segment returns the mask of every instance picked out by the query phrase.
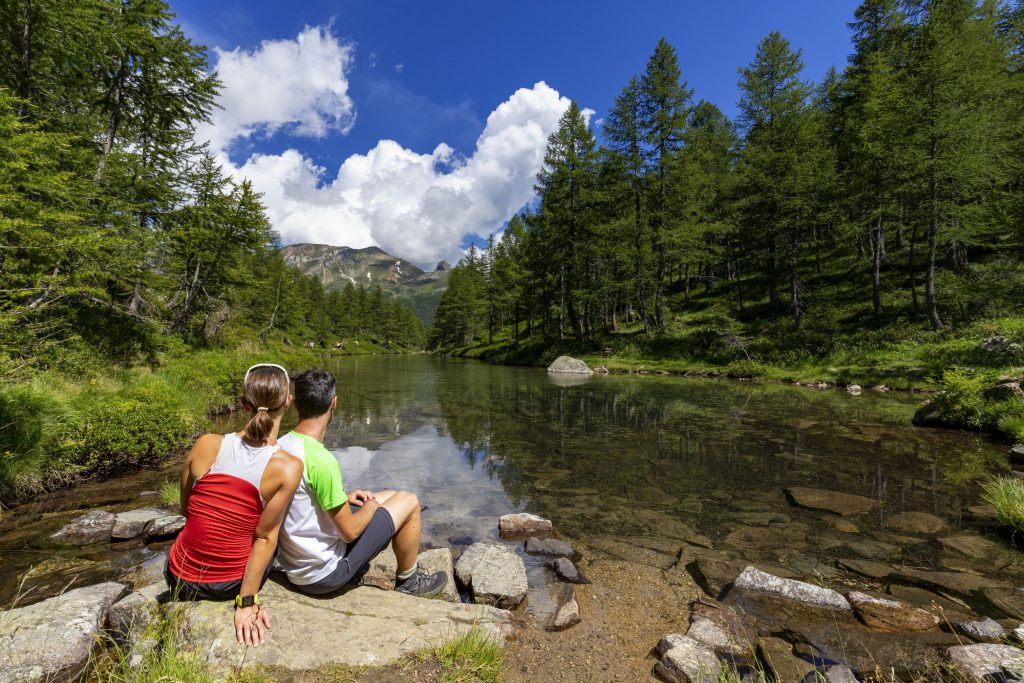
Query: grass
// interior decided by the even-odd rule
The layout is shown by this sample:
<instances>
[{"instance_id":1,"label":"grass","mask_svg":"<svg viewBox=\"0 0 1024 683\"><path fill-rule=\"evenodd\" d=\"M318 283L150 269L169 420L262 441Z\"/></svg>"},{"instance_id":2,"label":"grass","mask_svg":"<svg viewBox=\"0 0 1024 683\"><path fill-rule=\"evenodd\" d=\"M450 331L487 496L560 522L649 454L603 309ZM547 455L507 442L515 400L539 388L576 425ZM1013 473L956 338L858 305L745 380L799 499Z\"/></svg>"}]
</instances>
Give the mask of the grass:
<instances>
[{"instance_id":1,"label":"grass","mask_svg":"<svg viewBox=\"0 0 1024 683\"><path fill-rule=\"evenodd\" d=\"M1024 531L1024 479L1013 477L995 477L984 484L983 501L995 509L996 517L999 522L1017 531Z\"/></svg>"},{"instance_id":2,"label":"grass","mask_svg":"<svg viewBox=\"0 0 1024 683\"><path fill-rule=\"evenodd\" d=\"M500 683L504 658L504 649L501 643L482 629L475 625L463 635L424 653L421 657L427 660L435 660L440 666L442 674L439 680L451 683Z\"/></svg>"},{"instance_id":3,"label":"grass","mask_svg":"<svg viewBox=\"0 0 1024 683\"><path fill-rule=\"evenodd\" d=\"M166 480L160 484L158 491L158 497L164 505L176 507L180 504L180 486L178 482L171 480Z\"/></svg>"}]
</instances>

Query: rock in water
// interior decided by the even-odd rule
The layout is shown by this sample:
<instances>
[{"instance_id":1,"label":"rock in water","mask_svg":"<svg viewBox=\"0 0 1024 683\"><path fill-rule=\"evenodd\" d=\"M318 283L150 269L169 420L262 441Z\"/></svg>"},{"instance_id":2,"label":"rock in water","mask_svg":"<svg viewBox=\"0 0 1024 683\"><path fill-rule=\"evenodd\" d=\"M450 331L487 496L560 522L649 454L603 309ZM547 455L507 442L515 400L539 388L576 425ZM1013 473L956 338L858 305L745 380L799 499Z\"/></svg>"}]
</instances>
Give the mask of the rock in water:
<instances>
[{"instance_id":1,"label":"rock in water","mask_svg":"<svg viewBox=\"0 0 1024 683\"><path fill-rule=\"evenodd\" d=\"M941 620L938 616L919 608L914 607L908 604L889 599L875 597L858 591L851 591L845 595L858 616L865 625L877 629L889 631L912 631L925 630L936 627Z\"/></svg>"},{"instance_id":2,"label":"rock in water","mask_svg":"<svg viewBox=\"0 0 1024 683\"><path fill-rule=\"evenodd\" d=\"M547 369L549 373L564 373L589 375L594 372L581 360L566 356L559 356Z\"/></svg>"},{"instance_id":3,"label":"rock in water","mask_svg":"<svg viewBox=\"0 0 1024 683\"><path fill-rule=\"evenodd\" d=\"M949 648L946 653L949 660L956 668L970 680L979 683L989 683L1003 679L1002 673L1004 666L1011 665L1024 661L1024 651L1007 645L993 644L974 644L956 646Z\"/></svg>"},{"instance_id":4,"label":"rock in water","mask_svg":"<svg viewBox=\"0 0 1024 683\"><path fill-rule=\"evenodd\" d=\"M549 626L549 630L559 631L569 628L581 621L579 605L576 599L574 589L570 586L565 586L565 589L561 596L560 605L553 616Z\"/></svg>"},{"instance_id":5,"label":"rock in water","mask_svg":"<svg viewBox=\"0 0 1024 683\"><path fill-rule=\"evenodd\" d=\"M472 594L475 603L493 605L502 608L513 608L519 604L527 594L528 585L524 562L511 548L503 545L482 542L470 545L460 557L455 567L456 579Z\"/></svg>"},{"instance_id":6,"label":"rock in water","mask_svg":"<svg viewBox=\"0 0 1024 683\"><path fill-rule=\"evenodd\" d=\"M147 539L163 539L175 536L183 529L186 521L184 517L180 515L167 515L153 520L145 527L145 535Z\"/></svg>"},{"instance_id":7,"label":"rock in water","mask_svg":"<svg viewBox=\"0 0 1024 683\"><path fill-rule=\"evenodd\" d=\"M812 605L837 609L851 609L849 602L840 594L833 590L795 580L781 578L761 571L748 565L733 583L733 590L742 590L769 594L788 599Z\"/></svg>"},{"instance_id":8,"label":"rock in water","mask_svg":"<svg viewBox=\"0 0 1024 683\"><path fill-rule=\"evenodd\" d=\"M564 557L560 557L549 564L561 580L569 583L586 584L591 583L570 559Z\"/></svg>"},{"instance_id":9,"label":"rock in water","mask_svg":"<svg viewBox=\"0 0 1024 683\"><path fill-rule=\"evenodd\" d=\"M109 541L111 537L111 531L115 522L115 516L107 511L95 510L76 518L49 537L59 543L67 543L77 545L88 545L101 542Z\"/></svg>"},{"instance_id":10,"label":"rock in water","mask_svg":"<svg viewBox=\"0 0 1024 683\"><path fill-rule=\"evenodd\" d=\"M109 582L71 590L61 595L29 606L10 610L0 613L0 682L11 683L26 681L69 681L79 679L89 662L98 636L104 627L110 607L127 592L126 587L118 583Z\"/></svg>"},{"instance_id":11,"label":"rock in water","mask_svg":"<svg viewBox=\"0 0 1024 683\"><path fill-rule=\"evenodd\" d=\"M801 681L815 670L814 666L793 654L793 648L791 644L779 638L769 637L758 640L758 651L762 660L767 663L775 675L775 680L780 682L787 681Z\"/></svg>"},{"instance_id":12,"label":"rock in water","mask_svg":"<svg viewBox=\"0 0 1024 683\"><path fill-rule=\"evenodd\" d=\"M143 508L119 513L115 516L115 520L111 532L111 537L115 540L129 540L141 536L152 521L168 516L167 510L151 508Z\"/></svg>"},{"instance_id":13,"label":"rock in water","mask_svg":"<svg viewBox=\"0 0 1024 683\"><path fill-rule=\"evenodd\" d=\"M988 616L980 620L960 622L956 624L957 628L963 633L973 638L981 640L993 640L1001 638L1007 633L1006 629L1000 624Z\"/></svg>"},{"instance_id":14,"label":"rock in water","mask_svg":"<svg viewBox=\"0 0 1024 683\"><path fill-rule=\"evenodd\" d=\"M553 528L551 521L529 513L518 513L500 516L499 521L499 535L504 538L513 538L539 534L550 533Z\"/></svg>"},{"instance_id":15,"label":"rock in water","mask_svg":"<svg viewBox=\"0 0 1024 683\"><path fill-rule=\"evenodd\" d=\"M784 490L797 506L811 509L824 510L842 516L847 516L866 512L878 506L878 501L863 496L826 490L803 487L792 487Z\"/></svg>"},{"instance_id":16,"label":"rock in water","mask_svg":"<svg viewBox=\"0 0 1024 683\"><path fill-rule=\"evenodd\" d=\"M847 392L854 395L858 395L862 393L862 386L855 384L851 384L846 387Z\"/></svg>"},{"instance_id":17,"label":"rock in water","mask_svg":"<svg viewBox=\"0 0 1024 683\"><path fill-rule=\"evenodd\" d=\"M721 663L712 649L692 638L677 634L666 635L658 644L654 652L659 659L654 668L654 673L669 683L714 683L718 681L721 670Z\"/></svg>"},{"instance_id":18,"label":"rock in water","mask_svg":"<svg viewBox=\"0 0 1024 683\"><path fill-rule=\"evenodd\" d=\"M527 553L559 557L566 557L571 558L577 556L572 547L563 541L556 539L544 539L532 537L525 542L525 549Z\"/></svg>"},{"instance_id":19,"label":"rock in water","mask_svg":"<svg viewBox=\"0 0 1024 683\"><path fill-rule=\"evenodd\" d=\"M907 531L918 533L924 533L929 534L938 532L946 526L945 521L938 517L929 513L916 511L895 514L885 521L885 526L897 528Z\"/></svg>"}]
</instances>

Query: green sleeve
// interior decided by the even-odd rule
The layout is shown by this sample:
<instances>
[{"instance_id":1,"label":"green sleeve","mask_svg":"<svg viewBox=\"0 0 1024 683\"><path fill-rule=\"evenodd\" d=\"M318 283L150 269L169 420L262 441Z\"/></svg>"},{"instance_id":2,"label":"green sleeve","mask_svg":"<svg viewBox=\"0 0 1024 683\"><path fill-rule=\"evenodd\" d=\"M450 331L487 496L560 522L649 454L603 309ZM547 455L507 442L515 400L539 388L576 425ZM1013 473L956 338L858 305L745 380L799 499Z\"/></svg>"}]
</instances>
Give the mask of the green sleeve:
<instances>
[{"instance_id":1,"label":"green sleeve","mask_svg":"<svg viewBox=\"0 0 1024 683\"><path fill-rule=\"evenodd\" d=\"M324 510L329 510L342 506L347 500L347 495L344 489L340 467L335 457L320 444L309 438L305 445L305 476L313 497L318 505Z\"/></svg>"}]
</instances>

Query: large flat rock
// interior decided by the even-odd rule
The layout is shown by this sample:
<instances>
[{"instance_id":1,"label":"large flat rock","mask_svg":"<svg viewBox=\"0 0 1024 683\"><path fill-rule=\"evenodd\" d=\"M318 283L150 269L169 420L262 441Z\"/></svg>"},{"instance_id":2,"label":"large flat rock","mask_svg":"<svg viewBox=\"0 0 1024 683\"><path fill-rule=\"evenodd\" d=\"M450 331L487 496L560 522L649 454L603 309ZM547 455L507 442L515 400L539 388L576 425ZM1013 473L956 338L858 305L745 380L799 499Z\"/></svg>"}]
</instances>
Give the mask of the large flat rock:
<instances>
[{"instance_id":1,"label":"large flat rock","mask_svg":"<svg viewBox=\"0 0 1024 683\"><path fill-rule=\"evenodd\" d=\"M961 672L967 680L982 683L1005 680L1002 674L1003 667L1018 665L1024 658L1024 651L1007 645L997 644L972 644L951 647L947 651L947 656L951 664Z\"/></svg>"},{"instance_id":2,"label":"large flat rock","mask_svg":"<svg viewBox=\"0 0 1024 683\"><path fill-rule=\"evenodd\" d=\"M186 646L217 667L232 668L240 666L271 665L295 671L335 664L350 665L384 665L410 653L437 645L466 633L475 625L493 638L503 639L515 633L510 613L489 606L456 604L440 600L432 600L361 586L330 598L315 598L292 592L272 582L264 587L261 596L270 613L272 628L264 645L248 649L235 642L231 602L195 602L186 605Z\"/></svg>"},{"instance_id":3,"label":"large flat rock","mask_svg":"<svg viewBox=\"0 0 1024 683\"><path fill-rule=\"evenodd\" d=\"M109 512L101 510L93 510L74 519L49 537L54 541L61 544L86 545L110 541L111 531L115 522L115 515Z\"/></svg>"},{"instance_id":4,"label":"large flat rock","mask_svg":"<svg viewBox=\"0 0 1024 683\"><path fill-rule=\"evenodd\" d=\"M791 487L784 490L797 506L811 509L827 511L842 516L846 516L863 513L875 508L879 505L878 501L863 496L821 489L802 487Z\"/></svg>"},{"instance_id":5,"label":"large flat rock","mask_svg":"<svg viewBox=\"0 0 1024 683\"><path fill-rule=\"evenodd\" d=\"M109 582L71 590L61 595L35 604L0 613L0 683L11 683L42 680L51 682L76 680L83 673L98 642L97 637L104 627L110 607L127 592L126 586L118 583Z\"/></svg>"},{"instance_id":6,"label":"large flat rock","mask_svg":"<svg viewBox=\"0 0 1024 683\"><path fill-rule=\"evenodd\" d=\"M118 513L115 518L110 536L116 540L127 540L142 536L150 522L169 516L168 510L154 508L142 508Z\"/></svg>"}]
</instances>

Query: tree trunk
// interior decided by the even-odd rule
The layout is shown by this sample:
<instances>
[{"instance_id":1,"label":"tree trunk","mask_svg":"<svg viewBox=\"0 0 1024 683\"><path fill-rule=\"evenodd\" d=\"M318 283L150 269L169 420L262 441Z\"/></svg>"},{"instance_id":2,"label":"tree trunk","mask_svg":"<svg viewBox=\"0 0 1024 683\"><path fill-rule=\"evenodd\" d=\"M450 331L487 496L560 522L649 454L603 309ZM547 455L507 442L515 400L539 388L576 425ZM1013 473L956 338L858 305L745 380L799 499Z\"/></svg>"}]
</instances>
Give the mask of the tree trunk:
<instances>
[{"instance_id":1,"label":"tree trunk","mask_svg":"<svg viewBox=\"0 0 1024 683\"><path fill-rule=\"evenodd\" d=\"M22 50L19 79L19 97L21 101L18 106L17 116L22 119L28 115L28 103L31 92L31 40L32 36L31 23L31 0L23 0Z\"/></svg>"},{"instance_id":2,"label":"tree trunk","mask_svg":"<svg viewBox=\"0 0 1024 683\"><path fill-rule=\"evenodd\" d=\"M689 271L690 267L688 263L684 267L684 303L689 306L690 300L690 278Z\"/></svg>"},{"instance_id":3,"label":"tree trunk","mask_svg":"<svg viewBox=\"0 0 1024 683\"><path fill-rule=\"evenodd\" d=\"M274 327L279 309L283 276L279 278L276 289L275 302L267 327L260 333L260 341L264 343L267 341L267 337Z\"/></svg>"},{"instance_id":4,"label":"tree trunk","mask_svg":"<svg viewBox=\"0 0 1024 683\"><path fill-rule=\"evenodd\" d=\"M915 222L912 230L908 255L908 269L910 280L911 304L912 302L911 318L915 320L919 312L920 308L917 289L915 255L915 251L918 237L918 228Z\"/></svg>"},{"instance_id":5,"label":"tree trunk","mask_svg":"<svg viewBox=\"0 0 1024 683\"><path fill-rule=\"evenodd\" d=\"M872 296L874 317L878 318L882 315L882 310L880 296L880 271L882 262L883 240L883 231L882 216L879 212L876 223L875 228L872 276Z\"/></svg>"},{"instance_id":6,"label":"tree trunk","mask_svg":"<svg viewBox=\"0 0 1024 683\"><path fill-rule=\"evenodd\" d=\"M935 267L937 232L937 216L934 216L928 227L927 244L925 295L927 310L930 323L933 330L938 330L944 326L938 311L935 287Z\"/></svg>"},{"instance_id":7,"label":"tree trunk","mask_svg":"<svg viewBox=\"0 0 1024 683\"><path fill-rule=\"evenodd\" d=\"M102 153L93 181L98 182L102 177L108 157L112 150L120 122L121 114L124 83L127 76L127 60L122 56L118 70L112 87L111 104L111 109L104 138Z\"/></svg>"}]
</instances>

